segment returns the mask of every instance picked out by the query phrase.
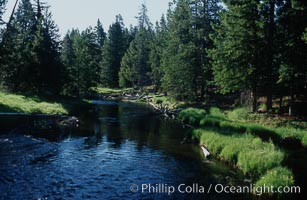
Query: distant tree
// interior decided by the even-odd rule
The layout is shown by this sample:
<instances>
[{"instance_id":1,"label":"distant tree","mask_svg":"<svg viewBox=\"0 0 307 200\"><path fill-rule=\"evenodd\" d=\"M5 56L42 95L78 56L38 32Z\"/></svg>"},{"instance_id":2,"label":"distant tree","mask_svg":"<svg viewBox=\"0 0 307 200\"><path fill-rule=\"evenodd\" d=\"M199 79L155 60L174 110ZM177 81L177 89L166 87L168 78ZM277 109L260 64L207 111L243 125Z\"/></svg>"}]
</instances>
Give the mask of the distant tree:
<instances>
[{"instance_id":1,"label":"distant tree","mask_svg":"<svg viewBox=\"0 0 307 200\"><path fill-rule=\"evenodd\" d=\"M103 46L106 39L106 34L103 28L102 24L98 18L97 24L94 29L96 36L96 42L99 48L101 49Z\"/></svg>"},{"instance_id":2,"label":"distant tree","mask_svg":"<svg viewBox=\"0 0 307 200\"><path fill-rule=\"evenodd\" d=\"M144 87L142 86L150 85L151 81L150 80L149 73L150 69L148 61L149 61L150 43L152 39L153 32L152 29L152 25L148 17L147 12L147 7L143 4L140 12L138 18L137 16L138 22L138 26L137 30L136 35L133 41L130 45L128 50L125 55L122 62L119 74L120 82L122 87L128 85L122 85L127 83L131 83L135 86ZM133 79L132 78L129 74L134 74ZM130 80L125 78L130 77Z\"/></svg>"},{"instance_id":3,"label":"distant tree","mask_svg":"<svg viewBox=\"0 0 307 200\"><path fill-rule=\"evenodd\" d=\"M119 86L119 79L118 75L120 67L120 63L125 51L126 51L127 45L125 32L124 25L122 17L119 14L117 17L116 15L116 20L109 28L108 34L105 43L102 50L102 59L100 63L102 71L101 74L101 81L102 85L108 87L112 87L114 88Z\"/></svg>"},{"instance_id":4,"label":"distant tree","mask_svg":"<svg viewBox=\"0 0 307 200\"><path fill-rule=\"evenodd\" d=\"M61 61L63 65L64 68L62 76L63 80L63 89L62 91L64 95L76 96L77 94L78 88L77 81L78 77L77 70L75 66L76 56L73 47L73 39L76 34L79 34L78 31L73 29L73 30L68 32L65 36L62 43L61 56Z\"/></svg>"},{"instance_id":5,"label":"distant tree","mask_svg":"<svg viewBox=\"0 0 307 200\"><path fill-rule=\"evenodd\" d=\"M163 77L163 71L161 63L162 61L163 52L166 46L167 38L167 34L168 29L166 20L163 14L159 22L156 23L156 27L155 34L153 34L153 38L151 43L150 44L149 64L150 66L150 77L154 86L156 91L160 89L161 89L161 81Z\"/></svg>"}]
</instances>

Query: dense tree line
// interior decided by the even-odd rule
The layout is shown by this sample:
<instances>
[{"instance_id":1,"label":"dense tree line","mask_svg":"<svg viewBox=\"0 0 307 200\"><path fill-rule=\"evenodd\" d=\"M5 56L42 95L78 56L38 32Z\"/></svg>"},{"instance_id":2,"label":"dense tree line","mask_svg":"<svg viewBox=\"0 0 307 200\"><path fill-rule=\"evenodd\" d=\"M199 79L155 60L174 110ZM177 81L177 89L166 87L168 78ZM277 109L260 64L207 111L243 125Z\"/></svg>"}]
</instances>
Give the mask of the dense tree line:
<instances>
[{"instance_id":1,"label":"dense tree line","mask_svg":"<svg viewBox=\"0 0 307 200\"><path fill-rule=\"evenodd\" d=\"M281 103L283 96L289 96L290 108L296 97L303 97L306 101L307 73L307 2L297 0L174 0L170 2L167 14L153 26L148 17L146 5L142 5L138 18L138 26L126 28L120 15L116 16L114 23L110 25L107 34L99 20L94 28L90 27L83 31L75 29L69 31L61 41L57 29L47 5L38 1L22 0L8 26L1 26L0 83L2 88L12 91L31 91L37 93L61 94L75 96L85 95L98 86L115 88L120 87L128 87L141 88L153 85L156 91L164 92L179 100L206 100L215 93L228 94L236 94L243 92L250 94L250 106L256 111L258 97L266 97L266 106L269 111L272 107L273 97L279 97ZM0 0L0 25L4 23L1 17L6 4L6 0Z\"/></svg>"}]
</instances>

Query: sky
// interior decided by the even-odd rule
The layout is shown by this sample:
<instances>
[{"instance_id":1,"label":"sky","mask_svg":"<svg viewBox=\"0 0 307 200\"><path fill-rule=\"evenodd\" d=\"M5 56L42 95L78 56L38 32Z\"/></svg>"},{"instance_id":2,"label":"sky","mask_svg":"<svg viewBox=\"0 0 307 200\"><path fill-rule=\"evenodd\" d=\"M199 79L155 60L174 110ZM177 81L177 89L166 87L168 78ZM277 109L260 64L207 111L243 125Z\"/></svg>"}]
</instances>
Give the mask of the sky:
<instances>
[{"instance_id":1,"label":"sky","mask_svg":"<svg viewBox=\"0 0 307 200\"><path fill-rule=\"evenodd\" d=\"M168 8L168 4L170 0L43 0L43 2L47 2L47 4L51 6L50 9L53 15L53 19L58 26L60 30L60 34L63 36L69 30L73 28L77 28L82 31L86 29L89 26L95 26L99 17L106 32L110 25L115 21L115 17L117 14L121 14L125 24L128 28L130 24L137 25L137 20L134 18L138 15L141 4L144 2L148 9L148 14L150 19L153 24L160 19L163 13L165 14ZM15 0L8 0L7 9L4 18L5 21L8 21L9 16L12 11Z\"/></svg>"}]
</instances>

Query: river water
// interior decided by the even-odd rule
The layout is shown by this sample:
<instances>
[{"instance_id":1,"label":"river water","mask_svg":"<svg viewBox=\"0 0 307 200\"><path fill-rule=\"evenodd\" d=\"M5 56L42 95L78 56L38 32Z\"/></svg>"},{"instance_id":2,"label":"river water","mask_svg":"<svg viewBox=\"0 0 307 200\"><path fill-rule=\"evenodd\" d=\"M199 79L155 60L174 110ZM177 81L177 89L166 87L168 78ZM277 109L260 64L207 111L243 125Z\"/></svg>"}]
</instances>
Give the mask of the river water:
<instances>
[{"instance_id":1,"label":"river water","mask_svg":"<svg viewBox=\"0 0 307 200\"><path fill-rule=\"evenodd\" d=\"M194 144L182 144L183 139L189 134L189 128L185 128L177 122L165 119L154 113L148 108L142 105L116 102L96 102L95 108L82 111L80 116L81 126L75 129L64 129L56 131L38 130L30 132L22 123L22 119L17 120L11 117L7 117L0 119L1 126L0 131L0 199L135 199L250 199L248 195L217 194L214 190L215 184L241 184L244 178L240 173L213 159L205 159L199 147ZM208 189L212 183L212 187L208 195ZM194 184L194 192L190 190ZM178 185L182 185L179 192ZM150 190L145 188L152 186ZM174 190L173 194L167 194Z\"/></svg>"}]
</instances>

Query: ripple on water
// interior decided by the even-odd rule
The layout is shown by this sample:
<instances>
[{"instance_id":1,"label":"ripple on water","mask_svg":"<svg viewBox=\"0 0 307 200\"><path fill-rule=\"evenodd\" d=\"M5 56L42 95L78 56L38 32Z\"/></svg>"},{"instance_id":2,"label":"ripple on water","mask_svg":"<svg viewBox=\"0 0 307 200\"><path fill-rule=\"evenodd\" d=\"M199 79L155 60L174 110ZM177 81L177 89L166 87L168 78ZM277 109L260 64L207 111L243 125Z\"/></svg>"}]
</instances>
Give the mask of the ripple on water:
<instances>
[{"instance_id":1,"label":"ripple on water","mask_svg":"<svg viewBox=\"0 0 307 200\"><path fill-rule=\"evenodd\" d=\"M101 133L93 131L92 135L88 134L72 135L68 138L54 142L22 135L0 135L0 199L36 199L40 198L57 199L165 199L183 199L188 197L176 194L172 196L132 193L129 188L131 184L154 184L163 183L176 186L181 183L192 183L196 181L202 184L213 183L215 174L221 173L222 168L217 167L215 162L203 162L199 159L194 158L200 155L190 145L180 146L180 139L178 127L148 115L149 111L130 105L114 103L98 102L103 104L102 110L111 105L111 108L120 113L117 117L111 116L104 112L97 121L98 125L102 129ZM196 200L199 196L191 198ZM201 195L200 199L205 198Z\"/></svg>"}]
</instances>

